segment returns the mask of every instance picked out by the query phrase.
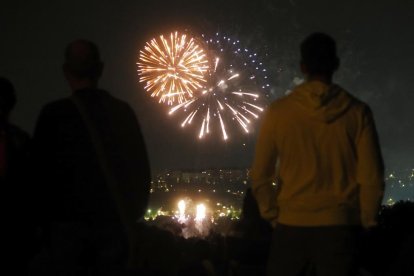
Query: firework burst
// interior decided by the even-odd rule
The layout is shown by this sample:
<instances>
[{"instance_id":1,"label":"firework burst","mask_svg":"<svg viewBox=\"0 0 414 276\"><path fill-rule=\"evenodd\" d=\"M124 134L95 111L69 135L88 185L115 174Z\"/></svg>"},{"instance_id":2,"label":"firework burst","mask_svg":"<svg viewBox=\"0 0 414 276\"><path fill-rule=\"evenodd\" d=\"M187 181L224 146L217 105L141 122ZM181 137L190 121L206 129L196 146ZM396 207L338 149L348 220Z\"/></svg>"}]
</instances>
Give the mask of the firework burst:
<instances>
[{"instance_id":1,"label":"firework burst","mask_svg":"<svg viewBox=\"0 0 414 276\"><path fill-rule=\"evenodd\" d=\"M216 130L220 131L222 137L225 141L229 139L229 132L234 129L233 125L237 125L239 129L245 133L249 133L251 130L252 121L258 118L260 113L263 109L261 102L259 98L266 94L268 88L266 70L261 62L259 61L256 53L249 53L248 49L240 48L238 40L233 40L228 37L217 34L214 38L206 39L204 47L208 50L211 65L209 70L207 83L201 88L198 96L183 102L171 108L169 114L179 113L184 115L181 124L182 128L191 125L196 125L198 137L201 139Z\"/></svg>"},{"instance_id":2,"label":"firework burst","mask_svg":"<svg viewBox=\"0 0 414 276\"><path fill-rule=\"evenodd\" d=\"M159 97L159 102L166 103L170 105L184 103L193 97L194 92L204 87L206 82L205 76L208 69L208 61L204 50L196 43L195 39L184 34L173 32L167 38L162 35L157 39L155 38L145 44L144 50L140 50L139 62L137 62L140 78L140 82L145 83L145 89L150 92L152 97Z\"/></svg>"}]
</instances>

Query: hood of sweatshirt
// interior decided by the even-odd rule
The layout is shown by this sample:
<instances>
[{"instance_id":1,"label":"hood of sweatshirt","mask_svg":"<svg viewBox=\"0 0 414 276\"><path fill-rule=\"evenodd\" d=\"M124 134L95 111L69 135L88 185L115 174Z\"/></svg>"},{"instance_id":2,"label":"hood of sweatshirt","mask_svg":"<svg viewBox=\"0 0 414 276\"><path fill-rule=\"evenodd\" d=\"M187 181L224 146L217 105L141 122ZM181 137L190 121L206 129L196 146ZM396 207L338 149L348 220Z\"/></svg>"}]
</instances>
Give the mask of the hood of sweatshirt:
<instances>
[{"instance_id":1,"label":"hood of sweatshirt","mask_svg":"<svg viewBox=\"0 0 414 276\"><path fill-rule=\"evenodd\" d=\"M290 95L292 100L299 104L309 115L317 120L327 123L333 122L344 114L348 109L352 103L352 96L336 84L329 85L319 81L309 81L311 82L306 82L296 87Z\"/></svg>"}]
</instances>

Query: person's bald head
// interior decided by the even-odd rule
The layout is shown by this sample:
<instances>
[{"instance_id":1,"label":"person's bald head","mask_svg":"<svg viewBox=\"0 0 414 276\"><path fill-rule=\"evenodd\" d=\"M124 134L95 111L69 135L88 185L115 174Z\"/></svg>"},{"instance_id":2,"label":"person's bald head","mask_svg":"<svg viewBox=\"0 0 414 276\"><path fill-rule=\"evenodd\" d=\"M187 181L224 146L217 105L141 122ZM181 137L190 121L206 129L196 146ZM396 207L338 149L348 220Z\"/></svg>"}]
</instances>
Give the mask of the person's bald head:
<instances>
[{"instance_id":1,"label":"person's bald head","mask_svg":"<svg viewBox=\"0 0 414 276\"><path fill-rule=\"evenodd\" d=\"M103 64L100 58L98 47L92 42L85 40L75 40L69 44L66 48L65 53L65 62L63 67L66 75L70 75L70 77L75 78L81 80L86 80L97 81L100 77L102 73L103 68Z\"/></svg>"}]
</instances>

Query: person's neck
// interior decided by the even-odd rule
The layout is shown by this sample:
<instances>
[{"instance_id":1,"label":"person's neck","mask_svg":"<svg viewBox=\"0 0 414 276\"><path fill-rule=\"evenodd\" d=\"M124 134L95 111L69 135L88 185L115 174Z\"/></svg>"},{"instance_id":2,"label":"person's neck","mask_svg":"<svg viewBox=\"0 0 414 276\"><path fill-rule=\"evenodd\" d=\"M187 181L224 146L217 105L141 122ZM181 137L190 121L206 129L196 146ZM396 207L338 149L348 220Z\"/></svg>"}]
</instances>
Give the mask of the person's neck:
<instances>
[{"instance_id":1,"label":"person's neck","mask_svg":"<svg viewBox=\"0 0 414 276\"><path fill-rule=\"evenodd\" d=\"M329 85L332 84L332 76L322 75L312 75L307 77L307 81L318 81Z\"/></svg>"},{"instance_id":2,"label":"person's neck","mask_svg":"<svg viewBox=\"0 0 414 276\"><path fill-rule=\"evenodd\" d=\"M93 80L87 79L83 79L79 80L73 80L69 81L69 84L73 92L80 90L89 89L96 89L97 87L97 82Z\"/></svg>"}]
</instances>

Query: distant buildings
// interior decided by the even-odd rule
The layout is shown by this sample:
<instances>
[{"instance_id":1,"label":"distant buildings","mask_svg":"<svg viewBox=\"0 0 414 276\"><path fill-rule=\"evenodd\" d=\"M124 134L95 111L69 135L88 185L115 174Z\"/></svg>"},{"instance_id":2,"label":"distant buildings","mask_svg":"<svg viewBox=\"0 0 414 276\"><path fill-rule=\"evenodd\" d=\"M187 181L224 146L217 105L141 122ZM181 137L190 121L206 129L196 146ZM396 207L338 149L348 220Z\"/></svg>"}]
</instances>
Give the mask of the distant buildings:
<instances>
[{"instance_id":1,"label":"distant buildings","mask_svg":"<svg viewBox=\"0 0 414 276\"><path fill-rule=\"evenodd\" d=\"M250 186L249 173L249 169L230 168L195 170L163 170L153 171L151 187L150 213L156 215L173 215L177 210L177 203L180 198L187 198L191 200L204 202L210 207L210 211L217 216L227 216L238 217L240 213L245 190ZM383 204L387 205L391 205L398 201L402 200L414 201L414 169L405 169L407 170L392 171L387 173L386 178L386 189Z\"/></svg>"},{"instance_id":2,"label":"distant buildings","mask_svg":"<svg viewBox=\"0 0 414 276\"><path fill-rule=\"evenodd\" d=\"M249 169L227 169L187 170L165 170L153 171L151 186L151 197L149 211L147 217L153 217L160 214L167 215L173 215L177 212L178 208L177 204L180 199L185 199L195 202L202 202L207 205L212 216L216 218L225 216L237 219L240 215L242 202L245 191L249 185Z\"/></svg>"},{"instance_id":3,"label":"distant buildings","mask_svg":"<svg viewBox=\"0 0 414 276\"><path fill-rule=\"evenodd\" d=\"M182 170L166 170L154 171L153 173L151 185L152 192L191 192L200 190L204 192L225 192L239 194L243 194L248 184L248 179L249 169L209 169L207 170L198 171Z\"/></svg>"}]
</instances>

